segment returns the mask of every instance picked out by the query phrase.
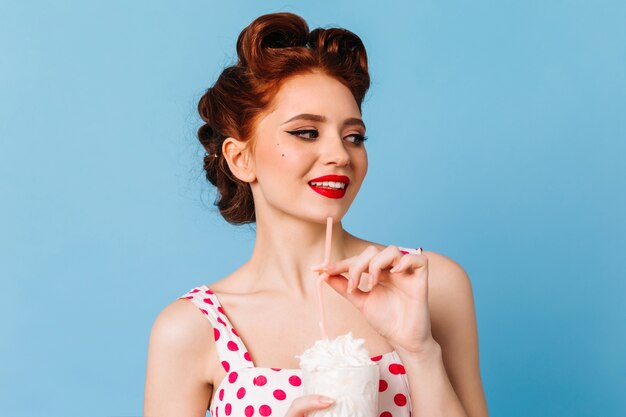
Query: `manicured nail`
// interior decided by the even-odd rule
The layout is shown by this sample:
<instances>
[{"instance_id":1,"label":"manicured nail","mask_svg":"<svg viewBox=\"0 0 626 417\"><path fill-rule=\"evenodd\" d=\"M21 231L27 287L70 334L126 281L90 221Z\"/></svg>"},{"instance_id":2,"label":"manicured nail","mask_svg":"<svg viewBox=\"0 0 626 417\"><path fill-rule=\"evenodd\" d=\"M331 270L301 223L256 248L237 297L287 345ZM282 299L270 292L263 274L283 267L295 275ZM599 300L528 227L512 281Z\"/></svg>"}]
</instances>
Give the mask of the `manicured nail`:
<instances>
[{"instance_id":1,"label":"manicured nail","mask_svg":"<svg viewBox=\"0 0 626 417\"><path fill-rule=\"evenodd\" d=\"M322 403L325 404L333 404L335 401L333 399L326 397L322 397L318 400Z\"/></svg>"}]
</instances>

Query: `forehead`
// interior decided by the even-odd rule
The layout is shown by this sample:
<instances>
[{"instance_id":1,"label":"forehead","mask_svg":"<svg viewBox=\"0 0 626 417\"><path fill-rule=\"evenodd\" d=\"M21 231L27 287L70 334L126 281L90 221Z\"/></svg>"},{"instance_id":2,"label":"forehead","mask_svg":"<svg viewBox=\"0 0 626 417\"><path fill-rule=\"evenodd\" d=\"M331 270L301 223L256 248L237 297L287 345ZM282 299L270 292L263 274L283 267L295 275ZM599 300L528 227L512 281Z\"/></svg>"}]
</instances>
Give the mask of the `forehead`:
<instances>
[{"instance_id":1,"label":"forehead","mask_svg":"<svg viewBox=\"0 0 626 417\"><path fill-rule=\"evenodd\" d=\"M335 78L319 72L313 72L292 76L284 82L274 98L268 117L274 116L281 117L303 113L319 114L331 119L335 118L342 119L350 117L360 117L360 112L357 103L349 88Z\"/></svg>"}]
</instances>

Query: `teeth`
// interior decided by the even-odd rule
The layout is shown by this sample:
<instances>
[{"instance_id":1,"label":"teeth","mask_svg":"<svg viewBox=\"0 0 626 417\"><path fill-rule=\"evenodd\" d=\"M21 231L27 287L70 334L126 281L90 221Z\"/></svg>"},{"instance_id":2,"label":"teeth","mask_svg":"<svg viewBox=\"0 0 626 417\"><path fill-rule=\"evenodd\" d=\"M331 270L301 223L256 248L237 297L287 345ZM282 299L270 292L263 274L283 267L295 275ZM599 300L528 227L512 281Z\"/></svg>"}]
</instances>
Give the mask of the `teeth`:
<instances>
[{"instance_id":1,"label":"teeth","mask_svg":"<svg viewBox=\"0 0 626 417\"><path fill-rule=\"evenodd\" d=\"M346 184L341 182L325 181L323 182L311 182L310 184L314 186L321 187L337 189L344 189L346 186Z\"/></svg>"}]
</instances>

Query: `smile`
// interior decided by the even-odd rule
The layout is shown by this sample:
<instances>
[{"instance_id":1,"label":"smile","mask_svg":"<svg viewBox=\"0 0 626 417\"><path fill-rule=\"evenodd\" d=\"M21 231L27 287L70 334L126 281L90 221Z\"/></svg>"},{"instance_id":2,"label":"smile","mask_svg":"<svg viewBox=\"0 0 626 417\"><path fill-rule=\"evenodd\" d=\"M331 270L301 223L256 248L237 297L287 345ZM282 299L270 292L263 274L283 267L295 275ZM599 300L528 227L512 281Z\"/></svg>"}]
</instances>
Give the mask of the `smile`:
<instances>
[{"instance_id":1,"label":"smile","mask_svg":"<svg viewBox=\"0 0 626 417\"><path fill-rule=\"evenodd\" d=\"M323 196L329 198L338 199L344 197L347 188L351 180L347 176L339 175L326 175L312 180L308 183L312 190Z\"/></svg>"}]
</instances>

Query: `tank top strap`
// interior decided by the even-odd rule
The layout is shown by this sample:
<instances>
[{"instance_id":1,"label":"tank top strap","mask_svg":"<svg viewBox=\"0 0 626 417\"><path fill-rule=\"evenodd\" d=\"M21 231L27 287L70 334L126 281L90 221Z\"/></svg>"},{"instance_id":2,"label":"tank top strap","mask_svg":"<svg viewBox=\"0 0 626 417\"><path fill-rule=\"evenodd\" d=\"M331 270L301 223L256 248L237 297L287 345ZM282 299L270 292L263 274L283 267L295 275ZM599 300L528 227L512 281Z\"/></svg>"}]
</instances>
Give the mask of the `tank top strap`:
<instances>
[{"instance_id":1,"label":"tank top strap","mask_svg":"<svg viewBox=\"0 0 626 417\"><path fill-rule=\"evenodd\" d=\"M223 367L227 373L234 370L254 367L250 354L226 315L216 295L205 285L194 288L183 295L178 299L187 299L197 306L210 323L213 328L213 335L220 360Z\"/></svg>"},{"instance_id":2,"label":"tank top strap","mask_svg":"<svg viewBox=\"0 0 626 417\"><path fill-rule=\"evenodd\" d=\"M422 254L423 249L422 247L416 248L412 248L398 247L399 250L404 254Z\"/></svg>"}]
</instances>

